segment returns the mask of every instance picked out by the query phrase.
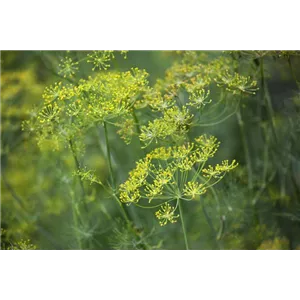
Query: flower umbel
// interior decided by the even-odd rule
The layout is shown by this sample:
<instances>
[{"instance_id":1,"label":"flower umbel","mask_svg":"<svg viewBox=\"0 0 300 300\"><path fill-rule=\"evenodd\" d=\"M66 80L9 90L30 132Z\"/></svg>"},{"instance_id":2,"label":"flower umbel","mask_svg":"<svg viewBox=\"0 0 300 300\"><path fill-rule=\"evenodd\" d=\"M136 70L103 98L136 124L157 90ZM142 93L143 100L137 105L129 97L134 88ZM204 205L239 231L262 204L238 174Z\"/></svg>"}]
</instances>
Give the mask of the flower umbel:
<instances>
[{"instance_id":1,"label":"flower umbel","mask_svg":"<svg viewBox=\"0 0 300 300\"><path fill-rule=\"evenodd\" d=\"M60 62L59 67L60 69L58 73L61 75L65 78L67 77L72 78L77 71L78 69L78 62L74 61L69 57L64 57L66 58L61 59L61 64Z\"/></svg>"},{"instance_id":2,"label":"flower umbel","mask_svg":"<svg viewBox=\"0 0 300 300\"><path fill-rule=\"evenodd\" d=\"M168 222L173 223L177 222L177 217L178 219L179 215L174 215L176 208L172 207L169 203L164 203L160 208L155 214L155 215L159 221L159 223L161 226L165 226Z\"/></svg>"},{"instance_id":3,"label":"flower umbel","mask_svg":"<svg viewBox=\"0 0 300 300\"><path fill-rule=\"evenodd\" d=\"M246 77L241 75L237 73L232 74L227 71L226 70L223 74L218 76L215 80L216 81L218 86L221 87L225 87L226 90L233 93L234 94L255 94L258 89L257 87L257 83L255 80L251 80L250 76Z\"/></svg>"},{"instance_id":4,"label":"flower umbel","mask_svg":"<svg viewBox=\"0 0 300 300\"><path fill-rule=\"evenodd\" d=\"M94 66L92 69L93 71L97 69L102 70L100 69L106 70L110 67L110 63L109 63L114 56L113 51L93 51L93 53L92 54L88 54L88 58L87 62L89 62L93 64Z\"/></svg>"},{"instance_id":5,"label":"flower umbel","mask_svg":"<svg viewBox=\"0 0 300 300\"><path fill-rule=\"evenodd\" d=\"M197 197L195 196L201 195L205 193L206 193L206 189L204 185L197 182L191 181L185 185L185 186L183 190L185 196L192 198L190 199L194 199Z\"/></svg>"},{"instance_id":6,"label":"flower umbel","mask_svg":"<svg viewBox=\"0 0 300 300\"><path fill-rule=\"evenodd\" d=\"M198 90L191 92L190 97L189 96L190 101L188 104L188 105L193 106L199 109L203 107L207 104L211 103L211 101L213 100L209 99L210 91L206 91L203 89L199 89L201 90Z\"/></svg>"}]
</instances>

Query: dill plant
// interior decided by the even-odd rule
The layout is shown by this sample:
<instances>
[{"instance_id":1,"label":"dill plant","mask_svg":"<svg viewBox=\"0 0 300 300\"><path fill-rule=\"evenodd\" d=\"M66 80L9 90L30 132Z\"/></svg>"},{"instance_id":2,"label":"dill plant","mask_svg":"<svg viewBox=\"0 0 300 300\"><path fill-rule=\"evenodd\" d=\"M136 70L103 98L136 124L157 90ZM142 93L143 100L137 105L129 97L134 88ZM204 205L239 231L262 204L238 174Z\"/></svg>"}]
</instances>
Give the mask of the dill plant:
<instances>
[{"instance_id":1,"label":"dill plant","mask_svg":"<svg viewBox=\"0 0 300 300\"><path fill-rule=\"evenodd\" d=\"M60 166L65 165L51 180L63 182L61 189L69 200L73 222L70 248L83 249L103 248L98 236L105 233L106 229L98 231L98 217L112 235L109 239L109 245L114 249L160 249L167 238L166 232L178 232L181 224L182 240L186 249L193 249L199 238L199 229L195 233L194 228L208 226L213 243L219 248L281 248L287 248L287 242L283 232L272 231L266 227L262 208L270 200L278 213L300 194L291 163L297 161L296 122L298 115L283 117L274 105L268 85L270 79L267 67L275 65L270 60L285 62L297 89L299 84L293 62L299 52L277 51L236 51L210 54L198 51L177 51L166 54L172 56L173 63L166 71L164 76L150 84L149 75L145 70L135 67L123 71L113 67L117 57L131 55L125 51L95 51L82 53L68 52L60 53L59 59L50 53L40 54L42 64L55 76L56 80L48 85L42 94L43 102L37 104L22 123L22 128L27 135L34 138L41 152L51 161L57 157ZM149 243L154 233L147 233L139 228L148 217L162 228L162 240ZM233 139L229 136L236 127L242 151L231 158L225 150ZM105 158L100 167L86 164L92 148L97 159ZM229 134L222 135L215 131L229 125ZM119 162L122 155L130 154L125 166ZM68 207L64 202L57 215L68 211ZM113 206L118 208L123 220L113 213ZM118 138L124 141L121 147L116 142ZM44 233L44 228L40 226L38 230ZM103 194L110 201L103 201ZM281 222L278 215L275 224ZM190 219L196 220L193 227ZM274 213L272 207L268 213ZM288 158L283 160L286 152Z\"/></svg>"},{"instance_id":2,"label":"dill plant","mask_svg":"<svg viewBox=\"0 0 300 300\"><path fill-rule=\"evenodd\" d=\"M200 65L192 66L184 53L182 61L188 62L176 65L167 72L165 80L158 81L152 88L147 80L148 74L143 70L136 68L124 72L108 71L115 52L109 51L96 51L86 56L85 61L94 65L92 70L103 70L85 79L72 80L68 84L61 81L46 88L43 97L45 103L34 112L31 119L23 122L23 130L29 129L35 132L38 145L42 150L45 145L56 151L68 147L73 156L75 167L74 175L78 175L82 195L73 203L74 219L76 227L80 222L89 227L89 219L82 220L80 209L84 209L88 216L88 207L85 201L84 179L100 185L118 202L127 224L134 225L124 204L137 204L141 197L151 200L160 197L167 199L155 214L161 225L176 222L175 209L182 211L180 200L192 200L220 181L226 173L237 166L234 160L230 165L226 159L221 165L204 167L207 160L213 156L219 145L214 137L199 136L194 142L186 142L190 128L195 124L195 114L201 115L202 109L212 101L207 99L210 93L209 84L216 81L215 76L222 70L226 71L230 61L222 58L215 60L207 66ZM132 136L137 134L143 150L152 144L170 141L178 146L156 149L147 154L144 160L139 161L135 170L131 172L129 180L117 186L115 171L113 167L108 130L108 126L120 128L118 132L127 144L131 142ZM104 134L110 179L109 183L103 183L94 176L91 171L82 167L78 157L80 151L84 152L84 135L93 128ZM66 78L73 78L82 59L77 62L67 56L60 61L58 74ZM141 126L138 119L150 108L151 117L147 124ZM190 101L181 103L177 98L184 92L188 93ZM183 225L186 248L188 248L186 230ZM176 200L175 208L170 206L169 200ZM78 246L82 248L81 238L78 236ZM152 181L145 184L148 174ZM141 188L145 189L143 196L139 193ZM183 215L181 211L180 217L183 224ZM194 53L193 59L197 59L197 53ZM201 174L208 179L203 180ZM194 114L190 108L195 109ZM155 165L155 160L160 163Z\"/></svg>"}]
</instances>

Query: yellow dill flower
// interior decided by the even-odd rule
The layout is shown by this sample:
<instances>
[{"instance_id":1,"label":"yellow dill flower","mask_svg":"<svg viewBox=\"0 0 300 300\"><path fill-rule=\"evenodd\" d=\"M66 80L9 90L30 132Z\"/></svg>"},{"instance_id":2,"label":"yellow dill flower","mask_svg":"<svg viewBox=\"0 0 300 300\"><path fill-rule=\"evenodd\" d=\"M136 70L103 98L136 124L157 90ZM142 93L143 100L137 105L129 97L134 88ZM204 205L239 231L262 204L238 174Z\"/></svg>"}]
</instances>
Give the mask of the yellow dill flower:
<instances>
[{"instance_id":1,"label":"yellow dill flower","mask_svg":"<svg viewBox=\"0 0 300 300\"><path fill-rule=\"evenodd\" d=\"M140 178L138 179L142 181L147 177L149 170L149 169L151 165L151 158L148 156L145 157L147 158L141 159L136 163L136 168L129 174L133 177L135 177Z\"/></svg>"},{"instance_id":2,"label":"yellow dill flower","mask_svg":"<svg viewBox=\"0 0 300 300\"><path fill-rule=\"evenodd\" d=\"M210 166L212 165L207 166L209 167L202 170L202 171L206 177L221 178L226 174L224 173L226 173L235 168L239 165L238 164L234 159L230 165L228 161L229 160L224 160L221 165L219 164L218 164L214 167Z\"/></svg>"},{"instance_id":3,"label":"yellow dill flower","mask_svg":"<svg viewBox=\"0 0 300 300\"><path fill-rule=\"evenodd\" d=\"M149 184L145 187L146 195L149 199L149 204L153 199L153 198L157 197L161 195L162 195L163 187L163 185L158 183L152 183L154 184Z\"/></svg>"},{"instance_id":4,"label":"yellow dill flower","mask_svg":"<svg viewBox=\"0 0 300 300\"><path fill-rule=\"evenodd\" d=\"M23 239L15 243L11 244L11 246L6 249L8 250L37 250L37 246L31 243L31 240L29 239L25 240Z\"/></svg>"},{"instance_id":5,"label":"yellow dill flower","mask_svg":"<svg viewBox=\"0 0 300 300\"><path fill-rule=\"evenodd\" d=\"M121 49L120 54L123 55L124 59L127 59L128 50L122 50Z\"/></svg>"},{"instance_id":6,"label":"yellow dill flower","mask_svg":"<svg viewBox=\"0 0 300 300\"><path fill-rule=\"evenodd\" d=\"M195 139L195 141L199 146L200 150L201 148L202 153L202 157L206 157L206 161L209 157L213 157L214 155L218 149L220 144L214 136L208 136L205 134L204 134ZM200 158L201 156L201 155L197 154Z\"/></svg>"},{"instance_id":7,"label":"yellow dill flower","mask_svg":"<svg viewBox=\"0 0 300 300\"><path fill-rule=\"evenodd\" d=\"M175 106L168 109L163 112L163 117L154 120L153 122L149 121L148 125L141 128L140 140L145 143L146 148L153 140L158 141L158 139L164 139L170 137L176 140L180 139L183 136L187 133L188 129L191 124L191 120L193 116L188 110L185 106L181 108Z\"/></svg>"},{"instance_id":8,"label":"yellow dill flower","mask_svg":"<svg viewBox=\"0 0 300 300\"><path fill-rule=\"evenodd\" d=\"M73 173L73 174L78 176L83 180L89 181L91 183L89 184L97 183L101 185L102 185L102 182L100 181L92 170L87 170L86 168L84 169L80 169Z\"/></svg>"},{"instance_id":9,"label":"yellow dill flower","mask_svg":"<svg viewBox=\"0 0 300 300\"><path fill-rule=\"evenodd\" d=\"M172 166L168 166L166 169L160 168L154 172L153 171L153 175L155 174L156 176L152 184L147 184L145 188L146 193L147 192L146 196L149 197L149 202L151 202L154 198L159 196L162 195L164 186L168 185L172 185L176 182L172 181L174 172L174 168Z\"/></svg>"},{"instance_id":10,"label":"yellow dill flower","mask_svg":"<svg viewBox=\"0 0 300 300\"><path fill-rule=\"evenodd\" d=\"M210 94L210 91L205 91L205 89L200 89L198 90L192 91L189 98L190 102L187 105L193 106L198 109L199 109L212 102L212 100L210 99L208 99Z\"/></svg>"},{"instance_id":11,"label":"yellow dill flower","mask_svg":"<svg viewBox=\"0 0 300 300\"><path fill-rule=\"evenodd\" d=\"M180 109L178 106L174 106L164 112L166 113L164 115L164 120L169 123L172 124L174 124L185 130L191 123L191 120L193 116L189 111L186 106L184 106Z\"/></svg>"},{"instance_id":12,"label":"yellow dill flower","mask_svg":"<svg viewBox=\"0 0 300 300\"><path fill-rule=\"evenodd\" d=\"M154 149L150 154L151 158L154 159L163 160L167 160L171 158L172 152L172 148L170 147L161 147Z\"/></svg>"},{"instance_id":13,"label":"yellow dill flower","mask_svg":"<svg viewBox=\"0 0 300 300\"><path fill-rule=\"evenodd\" d=\"M230 74L227 69L223 74L219 75L218 76L215 80L216 81L218 86L221 87L225 87L225 89L233 93L234 94L255 94L258 89L257 87L257 83L255 80L251 80L250 76L246 77L241 75L237 73L231 74Z\"/></svg>"},{"instance_id":14,"label":"yellow dill flower","mask_svg":"<svg viewBox=\"0 0 300 300\"><path fill-rule=\"evenodd\" d=\"M80 100L78 100L74 102L69 104L69 105L66 112L70 117L74 117L78 116L82 113L83 109L83 105L80 102Z\"/></svg>"},{"instance_id":15,"label":"yellow dill flower","mask_svg":"<svg viewBox=\"0 0 300 300\"><path fill-rule=\"evenodd\" d=\"M203 135L196 138L195 142L186 143L179 146L167 147L160 147L147 154L145 158L138 161L135 169L129 172L129 176L126 182L121 185L120 188L122 202L132 203L133 202L137 203L139 200L148 198L149 202L153 200L172 199L177 199L180 195L184 195L193 200L195 197L205 193L208 187L217 183L222 179L225 174L237 166L235 160L229 165L228 160L224 160L221 165L216 165L215 167L209 166L205 169L203 169L205 162L214 155L217 150L219 143L216 138L212 136ZM210 178L206 181L200 176L201 170L204 175ZM196 182L195 177L199 177L203 182ZM194 169L195 164L200 162L203 163ZM188 182L189 177L193 179ZM187 198L182 200L188 200Z\"/></svg>"},{"instance_id":16,"label":"yellow dill flower","mask_svg":"<svg viewBox=\"0 0 300 300\"><path fill-rule=\"evenodd\" d=\"M190 157L185 157L187 158L176 160L174 163L174 165L181 171L187 171L191 170L193 166L195 163L195 161Z\"/></svg>"},{"instance_id":17,"label":"yellow dill flower","mask_svg":"<svg viewBox=\"0 0 300 300\"><path fill-rule=\"evenodd\" d=\"M201 195L205 193L206 193L206 189L204 185L194 181L189 181L191 182L186 183L184 189L183 188L184 195L191 198L191 199L195 199L197 197L195 196Z\"/></svg>"},{"instance_id":18,"label":"yellow dill flower","mask_svg":"<svg viewBox=\"0 0 300 300\"><path fill-rule=\"evenodd\" d=\"M44 123L48 122L49 123L54 121L58 121L59 114L61 110L56 103L53 104L49 104L41 110L38 116L38 119L40 123Z\"/></svg>"},{"instance_id":19,"label":"yellow dill flower","mask_svg":"<svg viewBox=\"0 0 300 300\"><path fill-rule=\"evenodd\" d=\"M187 157L190 154L194 147L194 143L189 143L179 146L174 146L172 150L172 157L176 159L179 158L179 159L183 159Z\"/></svg>"},{"instance_id":20,"label":"yellow dill flower","mask_svg":"<svg viewBox=\"0 0 300 300\"><path fill-rule=\"evenodd\" d=\"M180 216L174 214L175 210L175 208L170 206L167 202L160 207L160 209L155 214L155 215L159 221L159 223L161 226L165 226L168 222L173 223L174 223L178 221L176 219Z\"/></svg>"},{"instance_id":21,"label":"yellow dill flower","mask_svg":"<svg viewBox=\"0 0 300 300\"><path fill-rule=\"evenodd\" d=\"M109 63L114 57L113 51L108 50L106 51L94 51L90 54L86 55L88 56L87 62L91 63L95 66L91 69L94 71L96 69L102 70L100 69L106 70L110 67L110 63Z\"/></svg>"},{"instance_id":22,"label":"yellow dill flower","mask_svg":"<svg viewBox=\"0 0 300 300\"><path fill-rule=\"evenodd\" d=\"M117 132L127 145L131 143L132 137L134 136L135 132L135 123L133 119L134 118L126 118L126 119L122 121L124 122L116 123L116 126L120 128Z\"/></svg>"},{"instance_id":23,"label":"yellow dill flower","mask_svg":"<svg viewBox=\"0 0 300 300\"><path fill-rule=\"evenodd\" d=\"M64 77L64 78L68 77L72 78L74 75L78 70L78 62L72 60L72 58L68 57L64 57L66 58L61 59L59 66L60 69L58 73Z\"/></svg>"},{"instance_id":24,"label":"yellow dill flower","mask_svg":"<svg viewBox=\"0 0 300 300\"><path fill-rule=\"evenodd\" d=\"M61 82L56 82L55 84L45 88L44 92L42 96L46 103L48 103L58 99L60 95L60 92L62 84Z\"/></svg>"},{"instance_id":25,"label":"yellow dill flower","mask_svg":"<svg viewBox=\"0 0 300 300\"><path fill-rule=\"evenodd\" d=\"M137 190L132 191L134 192L129 192L127 191L123 192L120 194L120 198L121 202L129 204L130 203L138 203L141 197L139 191Z\"/></svg>"},{"instance_id":26,"label":"yellow dill flower","mask_svg":"<svg viewBox=\"0 0 300 300\"><path fill-rule=\"evenodd\" d=\"M157 185L164 185L170 182L173 177L174 172L174 168L173 168L170 166L169 165L166 169L160 168L156 171L157 175L154 182L157 182Z\"/></svg>"}]
</instances>

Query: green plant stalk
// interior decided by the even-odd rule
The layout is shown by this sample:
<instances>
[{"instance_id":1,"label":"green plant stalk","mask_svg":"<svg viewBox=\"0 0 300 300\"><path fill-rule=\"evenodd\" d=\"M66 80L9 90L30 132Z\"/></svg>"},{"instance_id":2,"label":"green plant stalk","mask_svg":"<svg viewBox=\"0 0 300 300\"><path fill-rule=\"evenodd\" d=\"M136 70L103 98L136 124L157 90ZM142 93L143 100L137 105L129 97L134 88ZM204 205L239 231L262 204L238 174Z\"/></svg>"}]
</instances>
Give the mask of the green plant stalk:
<instances>
[{"instance_id":1,"label":"green plant stalk","mask_svg":"<svg viewBox=\"0 0 300 300\"><path fill-rule=\"evenodd\" d=\"M112 182L113 194L113 196L118 203L120 207L122 212L125 219L128 224L131 224L131 221L129 220L129 216L127 211L126 211L124 207L115 194L115 187L116 189L115 182L115 178L114 178L112 165L111 158L110 143L109 145L108 134L107 125L105 121L104 123L104 129L106 145L106 153L108 161L110 177Z\"/></svg>"},{"instance_id":2,"label":"green plant stalk","mask_svg":"<svg viewBox=\"0 0 300 300\"><path fill-rule=\"evenodd\" d=\"M126 211L124 207L118 198L114 193L113 196L119 205L121 209L122 215L123 213L124 218L129 225L132 225L132 221L131 223L129 215L127 211L127 209Z\"/></svg>"},{"instance_id":3,"label":"green plant stalk","mask_svg":"<svg viewBox=\"0 0 300 300\"><path fill-rule=\"evenodd\" d=\"M240 107L239 107L236 113L238 125L239 125L241 134L244 151L247 168L248 178L248 189L251 190L253 189L253 176L251 163L250 154L249 148L245 132L244 126L244 122L242 119Z\"/></svg>"},{"instance_id":4,"label":"green plant stalk","mask_svg":"<svg viewBox=\"0 0 300 300\"><path fill-rule=\"evenodd\" d=\"M180 199L178 199L178 203L180 215L182 228L183 233L184 237L185 244L186 250L189 250L189 246L187 236L186 229L184 221L183 212L181 201L184 201Z\"/></svg>"},{"instance_id":5,"label":"green plant stalk","mask_svg":"<svg viewBox=\"0 0 300 300\"><path fill-rule=\"evenodd\" d=\"M134 119L137 133L138 133L138 141L139 139L140 148L143 154L145 155L146 153L142 143L139 137L141 133L141 131L139 121L136 114L134 108L132 111L132 115Z\"/></svg>"},{"instance_id":6,"label":"green plant stalk","mask_svg":"<svg viewBox=\"0 0 300 300\"><path fill-rule=\"evenodd\" d=\"M80 166L79 161L76 154L73 146L73 142L70 140L69 139L69 143L72 153L76 167L77 171L80 171ZM84 205L86 212L88 212L87 203L86 205L85 198L86 195L83 182L80 176L79 175L79 180L82 192L82 201Z\"/></svg>"},{"instance_id":7,"label":"green plant stalk","mask_svg":"<svg viewBox=\"0 0 300 300\"><path fill-rule=\"evenodd\" d=\"M117 202L120 207L121 210L124 218L125 220L129 225L132 230L133 231L134 231L133 224L133 220L132 222L128 212L115 194L115 190L116 188L115 183L115 179L113 175L113 171L111 159L111 154L108 137L108 133L107 126L106 122L104 122L104 128L106 144L107 157L109 166L110 178L111 176L113 191L113 196L114 198ZM147 250L148 247L145 242L144 244Z\"/></svg>"},{"instance_id":8,"label":"green plant stalk","mask_svg":"<svg viewBox=\"0 0 300 300\"><path fill-rule=\"evenodd\" d=\"M220 233L219 235L216 231L213 225L212 221L205 208L203 200L201 202L202 206L202 210L206 219L207 222L212 232L215 239L216 244L219 249L223 249L222 248L219 243L219 239L221 238L217 238L222 234Z\"/></svg>"},{"instance_id":9,"label":"green plant stalk","mask_svg":"<svg viewBox=\"0 0 300 300\"><path fill-rule=\"evenodd\" d=\"M104 122L104 129L106 145L106 155L108 160L110 177L111 177L113 191L112 194L113 197L117 202L120 207L122 213L124 217L124 218L128 224L129 224L133 223L131 222L127 211L119 200L115 193L115 188L116 190L115 184L115 180L113 174L113 170L111 160L111 154L109 142L108 137L107 124L108 123Z\"/></svg>"},{"instance_id":10,"label":"green plant stalk","mask_svg":"<svg viewBox=\"0 0 300 300\"><path fill-rule=\"evenodd\" d=\"M267 176L268 167L269 157L269 137L267 129L265 133L266 137L266 141L264 149L264 162L263 175L263 179L262 181L264 186L266 184Z\"/></svg>"},{"instance_id":11,"label":"green plant stalk","mask_svg":"<svg viewBox=\"0 0 300 300\"><path fill-rule=\"evenodd\" d=\"M112 165L111 158L111 154L109 142L108 137L107 125L105 121L104 124L104 128L106 144L107 157L108 161L110 175L113 189L115 189L115 178L114 178Z\"/></svg>"},{"instance_id":12,"label":"green plant stalk","mask_svg":"<svg viewBox=\"0 0 300 300\"><path fill-rule=\"evenodd\" d=\"M76 207L73 196L72 197L72 210L73 220L75 228L78 228L78 216L77 212ZM78 246L80 250L83 249L82 246L81 240L79 235L78 234L77 230L75 230L75 235L77 240Z\"/></svg>"},{"instance_id":13,"label":"green plant stalk","mask_svg":"<svg viewBox=\"0 0 300 300\"><path fill-rule=\"evenodd\" d=\"M282 170L280 174L280 197L283 201L284 200L287 194L286 191L286 178L287 176L288 168L290 157L288 157L286 163L284 160L282 163ZM286 150L287 153L290 153L291 149L291 143L288 143Z\"/></svg>"},{"instance_id":14,"label":"green plant stalk","mask_svg":"<svg viewBox=\"0 0 300 300\"><path fill-rule=\"evenodd\" d=\"M255 205L258 199L266 187L267 183L268 164L269 162L269 139L268 130L266 129L264 130L265 134L265 136L266 142L265 140L263 159L264 163L263 166L263 170L262 183L260 189L256 194L253 200L252 199L252 204Z\"/></svg>"},{"instance_id":15,"label":"green plant stalk","mask_svg":"<svg viewBox=\"0 0 300 300\"><path fill-rule=\"evenodd\" d=\"M260 66L261 76L261 81L263 97L266 105L270 121L270 123L273 135L276 143L277 143L277 137L275 129L274 118L274 111L273 109L271 100L267 90L267 86L265 81L264 70L264 62L262 57L261 60Z\"/></svg>"}]
</instances>

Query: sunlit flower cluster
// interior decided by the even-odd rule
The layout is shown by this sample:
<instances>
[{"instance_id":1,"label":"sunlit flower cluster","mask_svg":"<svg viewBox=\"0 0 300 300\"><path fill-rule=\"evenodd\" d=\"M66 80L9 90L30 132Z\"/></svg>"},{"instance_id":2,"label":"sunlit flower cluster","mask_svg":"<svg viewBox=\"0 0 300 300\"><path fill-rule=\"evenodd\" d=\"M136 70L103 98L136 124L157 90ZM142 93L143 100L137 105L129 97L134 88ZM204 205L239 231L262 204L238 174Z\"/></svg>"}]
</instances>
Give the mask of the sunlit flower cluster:
<instances>
[{"instance_id":1,"label":"sunlit flower cluster","mask_svg":"<svg viewBox=\"0 0 300 300\"><path fill-rule=\"evenodd\" d=\"M163 112L163 116L154 120L155 121L149 121L148 125L141 128L140 140L145 143L145 147L149 145L153 141L157 142L161 139L162 140L168 137L174 140L180 140L188 131L193 116L184 105L181 109L177 106L173 106Z\"/></svg>"},{"instance_id":2,"label":"sunlit flower cluster","mask_svg":"<svg viewBox=\"0 0 300 300\"><path fill-rule=\"evenodd\" d=\"M135 104L148 85L147 79L148 75L144 70L135 69L125 72L100 72L96 76L79 80L77 84L65 84L58 82L53 85L46 88L43 95L44 100L44 105L33 112L31 120L24 122L23 129L30 129L30 132L36 132L39 146L46 142L55 141L56 146L52 149L58 149L60 144L67 141L93 126L101 125L105 122L115 123L116 126L120 125L120 119L123 119L122 126L123 129L119 132L128 144L134 134L134 128L132 118L132 112L135 108Z\"/></svg>"},{"instance_id":3,"label":"sunlit flower cluster","mask_svg":"<svg viewBox=\"0 0 300 300\"><path fill-rule=\"evenodd\" d=\"M257 83L254 79L253 81L249 76L246 77L241 75L237 73L233 73L233 74L227 71L226 71L222 74L218 75L215 80L216 80L217 84L219 87L223 87L228 91L233 93L234 94L255 94L258 89L257 87Z\"/></svg>"},{"instance_id":4,"label":"sunlit flower cluster","mask_svg":"<svg viewBox=\"0 0 300 300\"><path fill-rule=\"evenodd\" d=\"M171 147L159 147L147 154L145 158L138 161L135 169L130 172L127 180L119 186L120 196L121 202L129 204L133 203L137 204L142 200L147 200L149 204L153 201L166 202L180 199L190 201L205 193L207 189L216 184L224 177L226 173L233 169L238 165L234 160L230 165L227 160L223 161L221 165L218 164L214 167L210 166L205 169L203 168L209 158L213 157L218 148L219 144L216 138L212 136L202 135L193 142Z\"/></svg>"},{"instance_id":5,"label":"sunlit flower cluster","mask_svg":"<svg viewBox=\"0 0 300 300\"><path fill-rule=\"evenodd\" d=\"M171 207L169 203L164 203L160 208L155 214L155 215L159 221L159 223L161 226L165 226L168 222L172 223L176 223L179 216L180 215L175 215L175 212L176 208L172 207Z\"/></svg>"}]
</instances>

